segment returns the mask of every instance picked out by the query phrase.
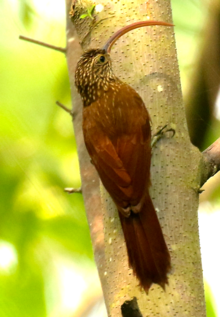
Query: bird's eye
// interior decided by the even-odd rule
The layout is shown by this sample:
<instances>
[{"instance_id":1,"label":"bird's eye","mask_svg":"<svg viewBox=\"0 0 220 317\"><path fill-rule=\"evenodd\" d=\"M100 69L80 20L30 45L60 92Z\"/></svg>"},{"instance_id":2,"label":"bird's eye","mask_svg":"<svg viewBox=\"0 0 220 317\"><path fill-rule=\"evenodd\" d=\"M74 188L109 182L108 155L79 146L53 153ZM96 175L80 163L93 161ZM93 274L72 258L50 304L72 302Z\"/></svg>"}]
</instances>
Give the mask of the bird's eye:
<instances>
[{"instance_id":1,"label":"bird's eye","mask_svg":"<svg viewBox=\"0 0 220 317\"><path fill-rule=\"evenodd\" d=\"M100 62L104 63L105 61L105 56L101 55L99 59Z\"/></svg>"}]
</instances>

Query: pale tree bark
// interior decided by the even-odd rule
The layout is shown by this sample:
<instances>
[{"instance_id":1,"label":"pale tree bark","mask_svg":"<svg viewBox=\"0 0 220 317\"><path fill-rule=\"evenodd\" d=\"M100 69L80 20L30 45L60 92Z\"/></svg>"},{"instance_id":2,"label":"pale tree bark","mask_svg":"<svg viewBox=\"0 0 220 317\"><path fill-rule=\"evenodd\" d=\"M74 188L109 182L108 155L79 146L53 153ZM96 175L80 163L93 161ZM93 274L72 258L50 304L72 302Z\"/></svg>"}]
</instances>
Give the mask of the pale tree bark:
<instances>
[{"instance_id":1,"label":"pale tree bark","mask_svg":"<svg viewBox=\"0 0 220 317\"><path fill-rule=\"evenodd\" d=\"M203 158L202 154L190 142L182 99L173 28L157 27L149 27L134 31L120 39L113 49L111 54L114 70L118 77L132 86L142 97L151 115L153 132L165 125L176 130L175 137L161 139L153 149L152 158L151 178L152 182L151 194L172 257L172 273L169 277L169 284L164 292L159 286L155 285L151 288L148 295L140 290L136 279L129 268L124 240L116 209L110 197L100 184L97 174L90 161L84 145L81 126L82 110L81 100L74 86L74 73L76 64L84 49L91 47L96 48L102 47L113 32L126 25L136 21L149 19L172 22L171 6L168 0L147 1L140 0L129 2L124 0L116 1L99 0L99 4L103 4L104 10L96 15L96 23L89 18L79 19L80 14L85 13L87 8L91 8L93 2L76 0L72 22L67 15L67 58L73 102L74 126L78 149L82 181L82 188L95 256L96 263L98 268L103 290L106 305L109 316L115 317L125 315L121 310L124 303L136 297L140 312L134 308L136 315L131 313L126 316L155 316L202 317L206 316L199 240L197 211L200 185L212 172L206 167L206 173L202 173L203 166L210 166ZM68 13L70 9L71 0L66 0ZM105 19L96 25L101 19Z\"/></svg>"}]
</instances>

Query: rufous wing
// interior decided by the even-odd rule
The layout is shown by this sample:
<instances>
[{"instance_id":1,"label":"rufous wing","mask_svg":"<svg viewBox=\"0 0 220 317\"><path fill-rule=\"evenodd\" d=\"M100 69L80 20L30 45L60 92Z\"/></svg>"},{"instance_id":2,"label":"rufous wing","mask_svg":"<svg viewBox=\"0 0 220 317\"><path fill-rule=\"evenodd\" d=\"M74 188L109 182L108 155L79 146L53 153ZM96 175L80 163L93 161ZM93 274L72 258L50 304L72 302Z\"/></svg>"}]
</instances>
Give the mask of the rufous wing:
<instances>
[{"instance_id":1,"label":"rufous wing","mask_svg":"<svg viewBox=\"0 0 220 317\"><path fill-rule=\"evenodd\" d=\"M89 153L103 183L109 193L118 206L123 207L129 204L135 205L139 203L146 189L150 183L150 159L151 155L150 140L150 129L149 116L141 98L130 86L124 84L120 92L114 93L112 98L106 96L109 92L88 107L84 108L83 119L83 127L85 143Z\"/></svg>"}]
</instances>

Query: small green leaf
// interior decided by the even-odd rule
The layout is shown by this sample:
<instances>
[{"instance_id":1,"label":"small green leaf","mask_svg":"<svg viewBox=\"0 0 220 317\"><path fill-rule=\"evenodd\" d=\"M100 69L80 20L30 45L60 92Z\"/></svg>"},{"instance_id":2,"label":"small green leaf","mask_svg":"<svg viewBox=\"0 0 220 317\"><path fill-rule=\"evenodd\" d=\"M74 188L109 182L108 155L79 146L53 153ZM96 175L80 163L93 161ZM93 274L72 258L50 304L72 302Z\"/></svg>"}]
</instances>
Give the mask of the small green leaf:
<instances>
[{"instance_id":1,"label":"small green leaf","mask_svg":"<svg viewBox=\"0 0 220 317\"><path fill-rule=\"evenodd\" d=\"M80 17L80 19L83 19L87 17L88 15L88 13L84 13L86 14L82 14Z\"/></svg>"},{"instance_id":2,"label":"small green leaf","mask_svg":"<svg viewBox=\"0 0 220 317\"><path fill-rule=\"evenodd\" d=\"M87 9L88 15L92 20L94 19L93 15L94 11L96 5L94 5L89 9Z\"/></svg>"},{"instance_id":3,"label":"small green leaf","mask_svg":"<svg viewBox=\"0 0 220 317\"><path fill-rule=\"evenodd\" d=\"M89 11L92 16L94 13L94 12L96 5L93 5Z\"/></svg>"}]
</instances>

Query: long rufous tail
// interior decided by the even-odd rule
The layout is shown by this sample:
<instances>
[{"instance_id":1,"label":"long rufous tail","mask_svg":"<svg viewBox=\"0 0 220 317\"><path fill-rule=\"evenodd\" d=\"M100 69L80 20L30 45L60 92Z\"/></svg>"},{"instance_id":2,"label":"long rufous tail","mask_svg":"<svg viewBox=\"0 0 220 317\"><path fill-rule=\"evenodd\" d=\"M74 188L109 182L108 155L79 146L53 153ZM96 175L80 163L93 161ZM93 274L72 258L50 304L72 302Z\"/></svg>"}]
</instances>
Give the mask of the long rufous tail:
<instances>
[{"instance_id":1,"label":"long rufous tail","mask_svg":"<svg viewBox=\"0 0 220 317\"><path fill-rule=\"evenodd\" d=\"M151 199L149 195L146 198L140 213L133 213L127 218L125 217L119 212L121 222L126 243L129 261L129 264L140 283L140 286L148 293L150 286L154 283L159 284L164 289L166 284L168 283L168 279L167 275L171 268L169 251L166 245L156 212Z\"/></svg>"}]
</instances>

